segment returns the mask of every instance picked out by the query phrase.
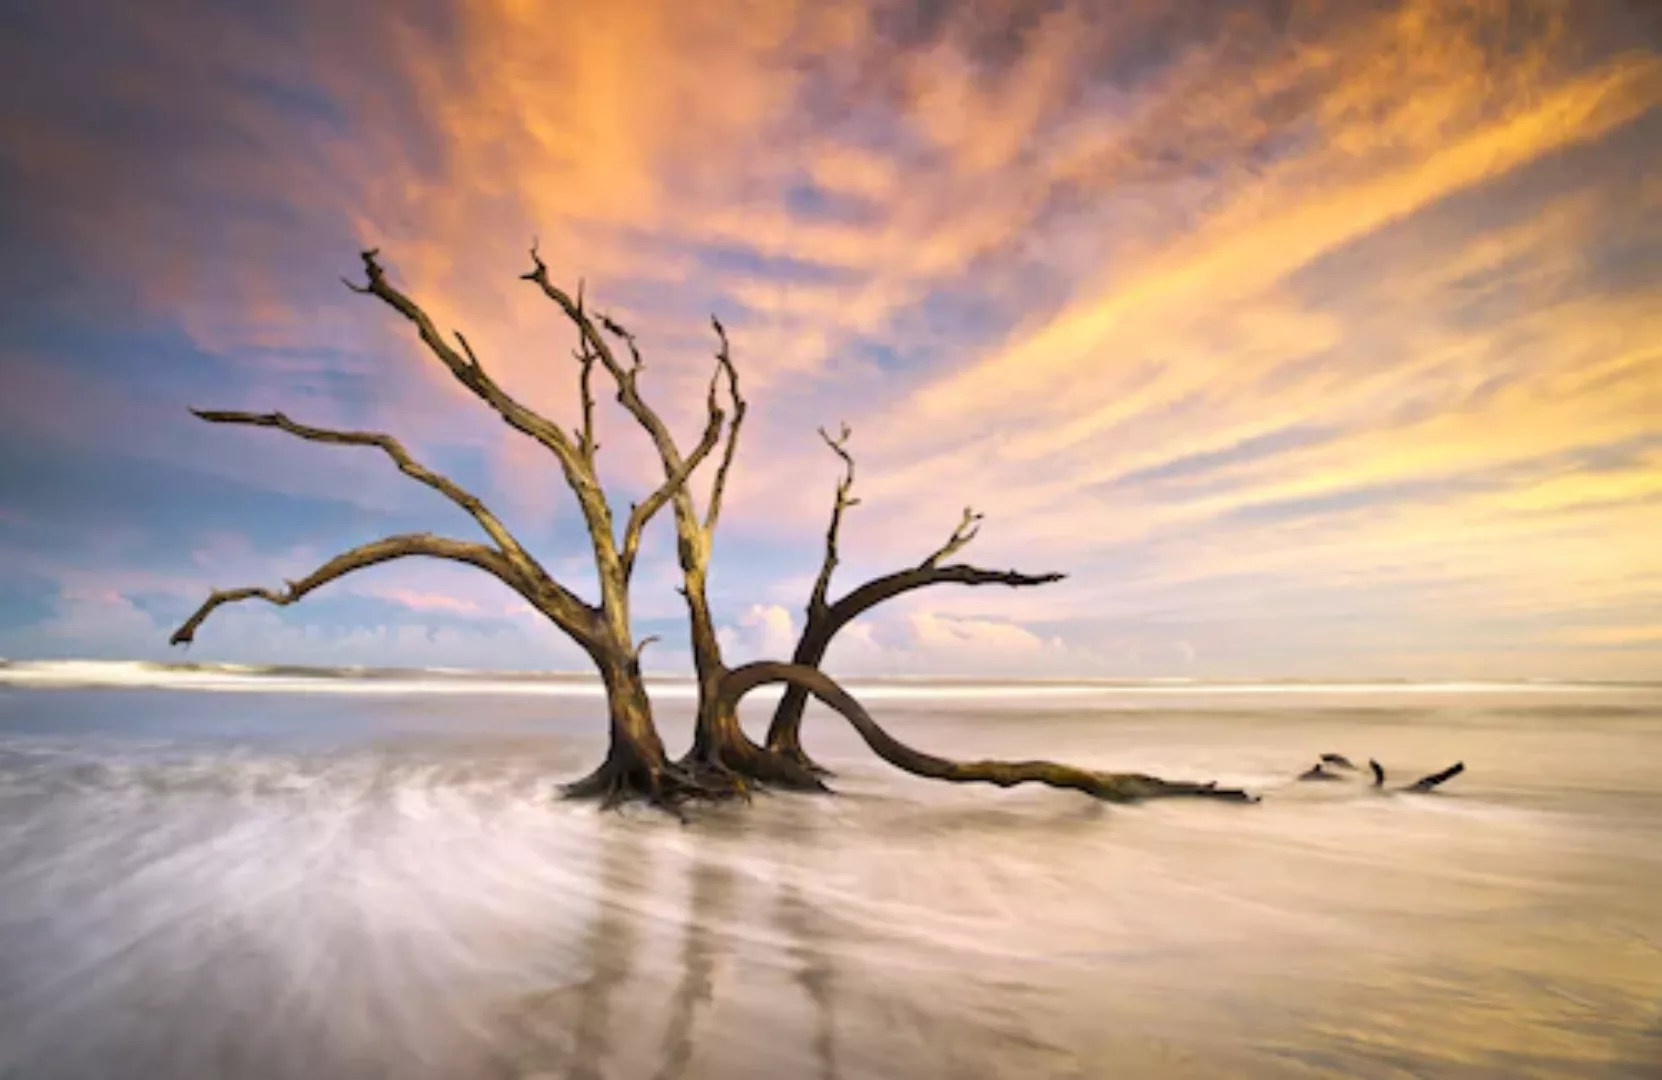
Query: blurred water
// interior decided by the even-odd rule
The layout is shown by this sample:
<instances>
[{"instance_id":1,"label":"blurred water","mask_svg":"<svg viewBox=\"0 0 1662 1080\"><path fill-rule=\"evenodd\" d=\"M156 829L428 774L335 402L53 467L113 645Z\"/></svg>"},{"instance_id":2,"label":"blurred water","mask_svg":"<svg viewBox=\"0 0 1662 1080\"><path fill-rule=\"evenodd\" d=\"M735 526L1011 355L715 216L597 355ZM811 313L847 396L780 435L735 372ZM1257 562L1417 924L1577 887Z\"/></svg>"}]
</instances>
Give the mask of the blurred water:
<instances>
[{"instance_id":1,"label":"blurred water","mask_svg":"<svg viewBox=\"0 0 1662 1080\"><path fill-rule=\"evenodd\" d=\"M549 799L552 785L592 767L604 747L592 697L485 687L488 692L207 693L162 689L25 689L0 686L0 1077L62 1077L1659 1077L1662 1063L1662 690L1560 687L1168 688L942 697L924 689L878 697L877 714L919 747L971 757L1017 754L1248 785L1268 794L1259 807L1170 803L1118 809L1062 792L951 787L902 777L871 757L829 713L809 716L809 747L839 771L839 799L778 796L698 814L688 828L647 812L606 815ZM1462 758L1471 769L1438 796L1375 796L1362 783L1296 784L1289 779L1327 750L1380 759L1401 782ZM672 691L662 703L667 740L684 746L688 700Z\"/></svg>"}]
</instances>

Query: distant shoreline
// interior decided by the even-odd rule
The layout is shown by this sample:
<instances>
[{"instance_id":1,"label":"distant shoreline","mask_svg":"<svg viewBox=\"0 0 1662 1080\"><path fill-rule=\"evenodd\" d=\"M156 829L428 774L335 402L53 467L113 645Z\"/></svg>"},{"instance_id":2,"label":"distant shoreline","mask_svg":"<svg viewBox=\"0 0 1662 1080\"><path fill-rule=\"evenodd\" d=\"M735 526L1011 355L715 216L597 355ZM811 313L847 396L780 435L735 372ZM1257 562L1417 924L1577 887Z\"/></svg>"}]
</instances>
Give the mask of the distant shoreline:
<instances>
[{"instance_id":1,"label":"distant shoreline","mask_svg":"<svg viewBox=\"0 0 1662 1080\"><path fill-rule=\"evenodd\" d=\"M531 692L589 694L601 691L599 679L591 673L555 671L496 671L485 669L286 665L93 660L0 660L0 686L43 689L83 687L230 690L370 690ZM852 676L843 681L851 690L877 696L942 697L1002 693L1085 694L1111 692L1142 694L1297 693L1464 693L1662 689L1662 682L1559 679L1413 679L1401 677L1334 679L1289 678L1241 679L1070 677L963 677L932 675L896 676ZM658 690L693 692L696 687L692 677L648 674L647 683Z\"/></svg>"}]
</instances>

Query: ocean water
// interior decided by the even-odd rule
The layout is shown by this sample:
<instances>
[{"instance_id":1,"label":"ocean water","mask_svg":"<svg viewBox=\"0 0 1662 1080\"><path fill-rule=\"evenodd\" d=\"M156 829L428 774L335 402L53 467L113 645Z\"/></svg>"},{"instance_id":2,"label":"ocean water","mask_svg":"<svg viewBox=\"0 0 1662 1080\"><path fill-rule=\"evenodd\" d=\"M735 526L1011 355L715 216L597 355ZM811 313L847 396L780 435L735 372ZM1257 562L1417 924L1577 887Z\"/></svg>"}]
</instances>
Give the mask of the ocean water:
<instances>
[{"instance_id":1,"label":"ocean water","mask_svg":"<svg viewBox=\"0 0 1662 1080\"><path fill-rule=\"evenodd\" d=\"M838 772L839 797L761 796L751 805L698 810L687 827L645 810L606 814L551 798L554 785L588 770L604 749L598 698L585 680L426 674L57 665L0 665L0 1078L83 1078L844 1077L1662 1077L1662 687L1566 685L889 684L855 687L880 720L920 748L966 757L1034 756L1248 786L1266 795L1259 806L1171 802L1117 808L1049 789L960 787L912 779L874 759L835 715L813 710L804 729L809 749ZM1469 769L1435 795L1376 794L1361 781L1313 784L1291 779L1327 750L1382 761L1396 784L1462 759ZM691 688L664 684L655 695L667 740L685 745ZM769 706L759 693L746 719L758 731Z\"/></svg>"}]
</instances>

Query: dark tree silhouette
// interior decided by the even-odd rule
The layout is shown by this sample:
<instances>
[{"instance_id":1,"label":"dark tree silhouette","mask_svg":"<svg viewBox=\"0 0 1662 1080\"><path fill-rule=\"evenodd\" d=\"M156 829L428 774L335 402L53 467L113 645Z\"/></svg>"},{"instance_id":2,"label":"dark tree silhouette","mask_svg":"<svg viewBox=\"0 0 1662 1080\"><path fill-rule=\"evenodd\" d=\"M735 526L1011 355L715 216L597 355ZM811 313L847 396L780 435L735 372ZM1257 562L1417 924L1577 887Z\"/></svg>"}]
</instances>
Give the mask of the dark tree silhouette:
<instances>
[{"instance_id":1,"label":"dark tree silhouette","mask_svg":"<svg viewBox=\"0 0 1662 1080\"><path fill-rule=\"evenodd\" d=\"M712 317L718 347L707 397L707 421L697 444L686 454L639 389L643 364L635 336L614 319L587 309L580 286L575 297L556 285L534 246L526 279L557 305L577 330L581 424L569 431L517 401L490 376L461 332L447 340L421 305L390 283L374 249L362 254L366 284L346 283L356 293L376 298L414 324L421 343L458 381L514 428L551 452L583 514L599 582L599 602L588 602L554 579L476 496L416 461L398 440L387 434L314 428L277 413L192 410L203 421L273 428L308 441L379 449L406 475L436 490L472 516L491 544L420 534L390 536L346 551L279 591L256 586L214 591L171 637L172 644L190 643L208 617L223 604L258 599L283 607L352 572L398 559L424 557L472 565L494 576L573 639L595 664L606 690L611 738L606 758L592 774L566 787L568 796L600 796L608 806L639 797L676 813L687 799L743 796L758 782L805 788L823 787L797 739L805 697L810 693L846 719L882 760L916 776L953 782L1039 783L1118 801L1177 795L1251 801L1247 794L1206 783L1170 782L1138 774L1103 773L1050 762L951 761L910 748L888 734L847 691L817 668L834 633L862 611L911 589L938 583L1034 585L1061 579L1058 573L1034 576L940 563L973 539L981 517L969 511L946 544L918 566L868 583L831 605L825 599L854 468L843 438L826 440L845 462L822 569L810 603L810 619L794 663L762 662L731 669L724 664L707 596L710 555L746 409L724 327ZM645 527L666 506L672 507L700 696L694 745L680 761L670 760L657 730L639 661L649 638L636 642L629 617L631 581ZM649 435L661 461L664 480L645 500L630 507L621 536L596 469L594 370L597 363L614 384L618 403ZM738 724L738 705L748 691L768 683L785 683L796 713L776 712L766 747L752 742ZM726 439L702 515L688 480ZM627 350L626 364L613 343Z\"/></svg>"}]
</instances>

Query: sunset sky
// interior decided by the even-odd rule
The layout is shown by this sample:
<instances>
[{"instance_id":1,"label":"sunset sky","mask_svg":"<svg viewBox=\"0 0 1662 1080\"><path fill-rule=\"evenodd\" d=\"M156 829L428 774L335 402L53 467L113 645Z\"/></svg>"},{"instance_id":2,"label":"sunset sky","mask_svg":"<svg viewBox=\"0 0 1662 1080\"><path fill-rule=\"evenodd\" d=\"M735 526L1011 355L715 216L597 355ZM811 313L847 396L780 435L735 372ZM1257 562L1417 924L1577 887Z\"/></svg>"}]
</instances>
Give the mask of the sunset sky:
<instances>
[{"instance_id":1,"label":"sunset sky","mask_svg":"<svg viewBox=\"0 0 1662 1080\"><path fill-rule=\"evenodd\" d=\"M579 669L581 655L496 581L466 568L410 561L353 576L282 612L256 603L220 612L186 654L165 639L212 586L279 585L350 545L407 530L475 537L473 522L370 450L310 445L273 431L202 425L186 406L287 411L298 422L386 431L487 500L568 585L595 597L579 515L550 456L456 386L393 312L342 287L365 245L521 399L570 425L577 418L572 328L521 274L534 236L553 274L635 329L647 358L643 388L688 445L700 430L715 311L727 324L751 408L715 558L712 596L734 660L788 652L818 559L839 465L814 432L847 420L860 470L835 593L927 555L971 504L988 515L968 562L1071 576L1041 590L939 588L887 606L847 632L827 661L833 674L949 673L1161 677L1662 677L1662 7L1633 2L910 2L806 0L103 2L56 0L0 10L0 656ZM666 635L647 656L662 672L688 667L667 519L659 520L637 585L637 633ZM608 400L599 459L620 506L655 482L651 444Z\"/></svg>"}]
</instances>

